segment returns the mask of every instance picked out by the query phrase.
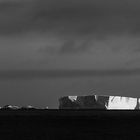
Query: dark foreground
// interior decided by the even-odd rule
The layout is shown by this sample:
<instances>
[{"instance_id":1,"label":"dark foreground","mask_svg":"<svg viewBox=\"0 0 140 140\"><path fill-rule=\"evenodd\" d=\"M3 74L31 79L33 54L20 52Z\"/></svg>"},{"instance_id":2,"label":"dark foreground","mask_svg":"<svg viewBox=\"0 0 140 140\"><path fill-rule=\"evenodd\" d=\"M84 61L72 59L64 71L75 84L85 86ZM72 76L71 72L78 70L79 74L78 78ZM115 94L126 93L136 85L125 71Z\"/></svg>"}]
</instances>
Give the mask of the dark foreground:
<instances>
[{"instance_id":1,"label":"dark foreground","mask_svg":"<svg viewBox=\"0 0 140 140\"><path fill-rule=\"evenodd\" d=\"M117 140L122 139L122 140L129 139L140 139L140 111L136 110L132 111L112 111L92 110L0 110L0 140L10 139L29 140L44 140L63 139L67 140L68 139L75 139L79 140L83 139L87 140L90 139L92 140L97 139L101 140L108 139L113 139Z\"/></svg>"}]
</instances>

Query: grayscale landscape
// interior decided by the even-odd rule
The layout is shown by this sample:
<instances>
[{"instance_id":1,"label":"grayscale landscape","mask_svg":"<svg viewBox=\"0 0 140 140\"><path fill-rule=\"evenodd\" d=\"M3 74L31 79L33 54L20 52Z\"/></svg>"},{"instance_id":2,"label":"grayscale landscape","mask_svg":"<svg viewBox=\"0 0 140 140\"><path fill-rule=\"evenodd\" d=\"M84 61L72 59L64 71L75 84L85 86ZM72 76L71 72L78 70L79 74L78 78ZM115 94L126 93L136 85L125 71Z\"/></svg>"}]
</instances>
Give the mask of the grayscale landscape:
<instances>
[{"instance_id":1,"label":"grayscale landscape","mask_svg":"<svg viewBox=\"0 0 140 140\"><path fill-rule=\"evenodd\" d=\"M0 139L36 140L53 139L75 139L79 140L84 139L123 139L121 140L140 138L140 44L140 0L0 0Z\"/></svg>"}]
</instances>

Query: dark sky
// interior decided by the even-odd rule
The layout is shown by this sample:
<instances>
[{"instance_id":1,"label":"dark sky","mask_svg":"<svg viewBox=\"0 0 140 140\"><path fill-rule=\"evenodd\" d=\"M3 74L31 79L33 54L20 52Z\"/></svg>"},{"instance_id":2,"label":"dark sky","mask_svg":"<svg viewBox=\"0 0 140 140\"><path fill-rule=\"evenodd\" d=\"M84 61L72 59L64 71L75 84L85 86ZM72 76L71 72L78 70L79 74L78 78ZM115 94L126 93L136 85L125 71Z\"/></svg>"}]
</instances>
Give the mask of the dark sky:
<instances>
[{"instance_id":1,"label":"dark sky","mask_svg":"<svg viewBox=\"0 0 140 140\"><path fill-rule=\"evenodd\" d=\"M82 73L88 73L88 71L96 70L90 74L95 76L114 75L129 75L139 75L140 61L140 2L137 0L0 0L0 72L1 81L11 78L24 78L24 75L28 80L28 77L46 77L46 73L39 74L43 71L47 70L87 70ZM56 72L56 74L59 78L71 75L78 76L81 74L69 72L72 74L67 73L63 74ZM27 72L29 70L37 71L32 76L31 71ZM55 77L55 72L53 71L52 78ZM12 71L16 71L15 70L23 72L14 72L14 77ZM8 75L4 74L8 71ZM84 74L90 77L89 74Z\"/></svg>"},{"instance_id":2,"label":"dark sky","mask_svg":"<svg viewBox=\"0 0 140 140\"><path fill-rule=\"evenodd\" d=\"M140 3L138 0L100 0L0 0L0 7L0 59L1 65L0 69L6 70L13 69L102 69L137 68L139 67L140 37L140 26L139 28L140 20L139 16L140 11L139 7Z\"/></svg>"}]
</instances>

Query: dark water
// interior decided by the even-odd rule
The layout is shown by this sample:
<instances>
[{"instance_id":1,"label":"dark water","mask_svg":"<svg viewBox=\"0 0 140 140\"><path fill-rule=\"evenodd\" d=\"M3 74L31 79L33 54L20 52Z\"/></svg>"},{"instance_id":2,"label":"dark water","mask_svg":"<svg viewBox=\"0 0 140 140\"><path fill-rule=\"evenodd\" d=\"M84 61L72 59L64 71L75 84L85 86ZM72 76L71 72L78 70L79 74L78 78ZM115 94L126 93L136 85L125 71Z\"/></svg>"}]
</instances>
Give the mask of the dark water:
<instances>
[{"instance_id":1,"label":"dark water","mask_svg":"<svg viewBox=\"0 0 140 140\"><path fill-rule=\"evenodd\" d=\"M0 111L0 136L5 138L2 139L10 139L33 140L31 139L37 140L41 140L48 139L46 140L65 139L87 139L85 140L92 139L111 139L115 140L122 139L120 140L129 139L139 139L140 137L140 131L139 127L140 123L140 112L138 111L108 111L90 110L86 110L82 111L78 110L50 110L48 111Z\"/></svg>"},{"instance_id":2,"label":"dark water","mask_svg":"<svg viewBox=\"0 0 140 140\"><path fill-rule=\"evenodd\" d=\"M0 80L0 106L2 106L6 104L9 104L21 106L28 105L32 105L36 107L44 107L49 106L49 108L57 108L58 106L58 98L65 95L83 95L96 93L97 94L118 95L126 96L139 97L140 95L140 85L139 87L140 80L140 76L136 75L135 76L129 75L131 76L128 75L124 76L99 76L69 77L45 78L29 78L25 79L22 77L23 78L11 79L4 79Z\"/></svg>"}]
</instances>

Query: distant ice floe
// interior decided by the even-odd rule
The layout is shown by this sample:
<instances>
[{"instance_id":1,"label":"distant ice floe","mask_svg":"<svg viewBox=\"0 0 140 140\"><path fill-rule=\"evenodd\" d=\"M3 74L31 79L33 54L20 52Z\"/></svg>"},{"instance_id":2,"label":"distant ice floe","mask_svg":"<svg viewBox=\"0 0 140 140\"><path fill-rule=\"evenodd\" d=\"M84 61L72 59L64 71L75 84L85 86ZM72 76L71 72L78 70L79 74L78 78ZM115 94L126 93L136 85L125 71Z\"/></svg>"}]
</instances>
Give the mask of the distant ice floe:
<instances>
[{"instance_id":1,"label":"distant ice floe","mask_svg":"<svg viewBox=\"0 0 140 140\"><path fill-rule=\"evenodd\" d=\"M14 105L6 105L2 107L0 107L0 110L32 110L37 109L35 110L40 109L49 109L49 107L48 106L44 108L40 108L29 105L25 106L21 106L21 107Z\"/></svg>"},{"instance_id":2,"label":"distant ice floe","mask_svg":"<svg viewBox=\"0 0 140 140\"><path fill-rule=\"evenodd\" d=\"M20 109L20 107L13 105L6 105L0 108L3 109L11 109L15 110Z\"/></svg>"},{"instance_id":3,"label":"distant ice floe","mask_svg":"<svg viewBox=\"0 0 140 140\"><path fill-rule=\"evenodd\" d=\"M21 109L34 109L36 108L30 105L25 106L21 107Z\"/></svg>"}]
</instances>

